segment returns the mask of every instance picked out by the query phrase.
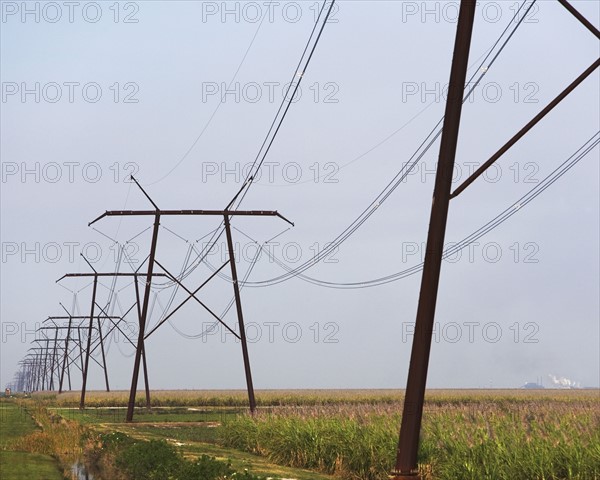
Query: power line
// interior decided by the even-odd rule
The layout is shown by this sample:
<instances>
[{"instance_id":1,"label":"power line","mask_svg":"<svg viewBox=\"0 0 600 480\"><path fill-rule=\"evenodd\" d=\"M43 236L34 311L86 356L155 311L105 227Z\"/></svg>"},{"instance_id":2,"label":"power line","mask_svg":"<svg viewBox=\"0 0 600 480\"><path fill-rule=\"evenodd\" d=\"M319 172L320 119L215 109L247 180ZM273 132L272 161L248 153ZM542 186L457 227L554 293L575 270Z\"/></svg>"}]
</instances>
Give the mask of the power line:
<instances>
[{"instance_id":1,"label":"power line","mask_svg":"<svg viewBox=\"0 0 600 480\"><path fill-rule=\"evenodd\" d=\"M286 273L270 279L252 282L248 285L254 287L275 285L281 283L301 274L318 263L329 255L361 227L403 182L417 164L425 155L438 139L442 131L441 126L444 119L443 116L437 123L401 169L375 198L359 215L350 225L331 242L327 243L324 249L319 252L311 259L292 269L279 260L275 263L285 266ZM521 11L526 5L528 0L524 0L515 14L480 64L476 71L467 82L465 86L466 93L463 99L463 103L467 101L476 88L497 60L537 0L532 1L518 21ZM515 22L514 26L506 39L502 41ZM494 51L500 45L498 52Z\"/></svg>"},{"instance_id":2,"label":"power line","mask_svg":"<svg viewBox=\"0 0 600 480\"><path fill-rule=\"evenodd\" d=\"M400 170L379 194L349 226L312 259L293 269L285 265L286 273L270 279L252 282L247 285L256 287L272 285L286 281L302 273L318 263L329 255L366 222L379 206L391 195L428 151L441 134L442 117ZM519 20L520 11L526 6L528 0L524 0L512 18L467 83L465 87L466 93L463 102L467 100L498 58L500 54L506 47L516 31L520 26L537 0L532 1ZM190 268L185 274L186 277L202 263L206 263L206 257L224 232L222 224L217 229L206 248L197 256ZM494 50L500 44L513 23L517 23L495 54ZM257 168L253 173L251 168L248 178L256 178ZM239 201L238 206L247 194L247 188ZM486 68L482 68L491 56L492 58ZM326 24L326 20L322 25L321 32ZM252 185L250 180L248 188ZM479 73L478 79L474 80Z\"/></svg>"},{"instance_id":3,"label":"power line","mask_svg":"<svg viewBox=\"0 0 600 480\"><path fill-rule=\"evenodd\" d=\"M325 0L320 10L312 31L301 57L295 72L280 105L276 115L253 163L246 178L248 184L246 189L236 204L239 206L243 200L269 152L291 106L293 98L295 97L307 69L318 44L336 0L332 0L326 15L322 23L309 55L302 68L303 61L328 0ZM294 82L296 75L299 78L295 84L293 92L288 101L288 95ZM277 119L284 105L286 106L278 122ZM277 126L273 132L274 126L277 121Z\"/></svg>"},{"instance_id":4,"label":"power line","mask_svg":"<svg viewBox=\"0 0 600 480\"><path fill-rule=\"evenodd\" d=\"M206 131L223 103L224 102L222 97L221 100L217 105L202 129L189 148L180 159L168 172L158 179L151 183L146 184L150 186L160 182L166 178L177 168L184 162L195 147ZM272 0L269 0L265 14L262 18L237 68L228 85L227 89L229 90L234 82L246 59L257 37L269 10Z\"/></svg>"},{"instance_id":5,"label":"power line","mask_svg":"<svg viewBox=\"0 0 600 480\"><path fill-rule=\"evenodd\" d=\"M444 251L443 258L450 257L496 228L511 217L553 184L600 144L600 132L598 132L588 140L574 153L562 163L551 173L527 193L491 220L462 240ZM330 282L318 279L301 274L297 274L298 278L305 281L322 287L342 289L353 289L375 287L403 279L421 271L423 267L423 262L412 267L386 276L364 281L343 283L339 282ZM282 268L291 270L286 264L267 252L268 257ZM267 285L247 285L253 287L271 286L283 281L281 281Z\"/></svg>"},{"instance_id":6,"label":"power line","mask_svg":"<svg viewBox=\"0 0 600 480\"><path fill-rule=\"evenodd\" d=\"M264 161L290 107L309 64L336 0L332 1L314 43L313 39L328 0L324 0L310 35L305 46L297 66L285 94L254 161L244 184L245 190L237 202L237 207L232 207L233 209L238 208L247 193L249 187L251 186L253 177L252 170L258 171ZM199 252L188 269L184 266L178 280L180 281L184 279L200 265L211 251L216 243L225 231L223 221L214 232L206 247ZM312 48L306 62L304 60L312 42ZM300 72L301 74L296 84L294 80ZM294 89L290 98L289 94L291 89L294 84ZM280 114L286 104L283 114L280 118ZM258 167L254 168L258 163Z\"/></svg>"},{"instance_id":7,"label":"power line","mask_svg":"<svg viewBox=\"0 0 600 480\"><path fill-rule=\"evenodd\" d=\"M403 167L378 195L349 226L312 259L295 268L287 273L271 279L259 282L252 282L256 285L281 283L310 268L323 259L337 248L365 223L402 183L416 165L430 149L441 134L441 128L444 118L442 117ZM525 0L499 38L490 52L484 59L475 74L470 78L465 87L471 85L476 76L480 72L479 77L467 91L462 103L467 100L495 62L523 21L529 11L537 1L535 0L531 3L525 13L515 26L498 51L492 58L486 68L482 68L493 53L494 47L498 45L520 12L527 0Z\"/></svg>"}]
</instances>

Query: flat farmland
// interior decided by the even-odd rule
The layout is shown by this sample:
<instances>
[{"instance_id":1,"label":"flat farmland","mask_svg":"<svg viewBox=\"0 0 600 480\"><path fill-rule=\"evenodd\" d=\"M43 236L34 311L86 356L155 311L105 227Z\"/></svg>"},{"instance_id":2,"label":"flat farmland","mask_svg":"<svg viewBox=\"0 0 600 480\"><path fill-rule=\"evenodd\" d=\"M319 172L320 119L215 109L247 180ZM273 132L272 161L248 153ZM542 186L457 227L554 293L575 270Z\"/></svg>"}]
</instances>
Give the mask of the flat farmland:
<instances>
[{"instance_id":1,"label":"flat farmland","mask_svg":"<svg viewBox=\"0 0 600 480\"><path fill-rule=\"evenodd\" d=\"M123 435L141 441L164 440L179 449L187 459L207 455L231 463L234 468L274 478L372 480L386 479L394 462L404 393L399 390L279 390L257 391L258 412L253 417L247 412L245 391L181 391L152 391L150 409L146 409L143 392L139 393L134 423L125 423L126 392L89 392L85 411L77 409L78 393L36 394L32 402L65 420L76 422L102 435ZM496 480L530 479L534 480L561 479L600 480L600 392L596 390L546 390L430 390L426 399L419 463L422 476L429 480L483 479Z\"/></svg>"}]
</instances>

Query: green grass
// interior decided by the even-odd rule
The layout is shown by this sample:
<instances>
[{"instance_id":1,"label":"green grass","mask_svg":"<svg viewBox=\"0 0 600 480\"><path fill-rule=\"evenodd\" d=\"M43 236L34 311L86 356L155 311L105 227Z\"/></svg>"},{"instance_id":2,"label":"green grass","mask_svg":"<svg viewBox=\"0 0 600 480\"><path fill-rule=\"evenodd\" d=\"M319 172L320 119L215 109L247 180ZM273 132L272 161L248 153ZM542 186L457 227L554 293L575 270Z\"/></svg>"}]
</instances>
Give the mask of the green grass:
<instances>
[{"instance_id":1,"label":"green grass","mask_svg":"<svg viewBox=\"0 0 600 480\"><path fill-rule=\"evenodd\" d=\"M4 448L13 441L18 438L30 434L39 429L30 415L25 410L14 403L3 400L0 403L0 448Z\"/></svg>"},{"instance_id":2,"label":"green grass","mask_svg":"<svg viewBox=\"0 0 600 480\"><path fill-rule=\"evenodd\" d=\"M46 455L34 454L22 452L4 451L0 451L0 478L3 480L64 480L64 478L60 473L53 458Z\"/></svg>"},{"instance_id":3,"label":"green grass","mask_svg":"<svg viewBox=\"0 0 600 480\"><path fill-rule=\"evenodd\" d=\"M55 460L52 456L19 451L13 451L15 443L29 435L40 431L32 417L21 407L12 402L1 400L0 405L0 476L1 480L64 480Z\"/></svg>"}]
</instances>

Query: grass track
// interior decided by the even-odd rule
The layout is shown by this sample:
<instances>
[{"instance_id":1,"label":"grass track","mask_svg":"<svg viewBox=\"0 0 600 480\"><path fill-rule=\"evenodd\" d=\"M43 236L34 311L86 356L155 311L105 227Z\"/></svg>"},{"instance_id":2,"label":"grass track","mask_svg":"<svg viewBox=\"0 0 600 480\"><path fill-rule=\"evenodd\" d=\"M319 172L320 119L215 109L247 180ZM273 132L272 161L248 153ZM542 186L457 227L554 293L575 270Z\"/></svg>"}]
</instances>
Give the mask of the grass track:
<instances>
[{"instance_id":1,"label":"grass track","mask_svg":"<svg viewBox=\"0 0 600 480\"><path fill-rule=\"evenodd\" d=\"M94 427L100 431L106 433L119 431L140 440L165 439L179 446L185 456L189 458L198 457L202 455L208 455L223 461L229 461L235 470L240 471L246 469L255 474L265 476L274 476L284 478L302 480L331 480L335 477L302 469L285 467L276 464L263 457L239 451L234 449L222 447L210 442L214 440L215 427L211 426L188 422L188 425L163 423L150 425L146 424L118 424L112 423L98 424Z\"/></svg>"}]
</instances>

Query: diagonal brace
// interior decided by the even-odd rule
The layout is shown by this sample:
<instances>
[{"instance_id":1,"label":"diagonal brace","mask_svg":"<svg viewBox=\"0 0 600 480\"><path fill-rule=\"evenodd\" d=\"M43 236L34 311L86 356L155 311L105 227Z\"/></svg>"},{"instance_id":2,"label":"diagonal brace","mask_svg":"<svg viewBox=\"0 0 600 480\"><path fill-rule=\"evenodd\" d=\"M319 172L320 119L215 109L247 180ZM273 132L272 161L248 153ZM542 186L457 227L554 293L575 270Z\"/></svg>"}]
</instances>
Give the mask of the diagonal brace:
<instances>
[{"instance_id":1,"label":"diagonal brace","mask_svg":"<svg viewBox=\"0 0 600 480\"><path fill-rule=\"evenodd\" d=\"M145 335L144 339L146 339L156 330L163 324L175 313L202 288L214 278L228 263L227 261L216 271L191 294L179 305L169 314L152 329L149 333Z\"/></svg>"},{"instance_id":2,"label":"diagonal brace","mask_svg":"<svg viewBox=\"0 0 600 480\"><path fill-rule=\"evenodd\" d=\"M566 88L514 136L482 165L453 192L450 196L451 199L456 197L461 193L516 143L538 123L579 85L600 66L600 59L598 59Z\"/></svg>"},{"instance_id":3,"label":"diagonal brace","mask_svg":"<svg viewBox=\"0 0 600 480\"><path fill-rule=\"evenodd\" d=\"M233 334L236 338L241 339L240 335L232 329L217 315L207 306L200 300L196 297L194 292L192 292L174 277L171 273L167 271L165 267L160 264L156 259L155 263L168 275L171 280L175 282L188 293L189 297L194 299L197 302L204 308L219 322ZM210 277L212 278L221 269L230 262L227 262L218 270Z\"/></svg>"}]
</instances>

